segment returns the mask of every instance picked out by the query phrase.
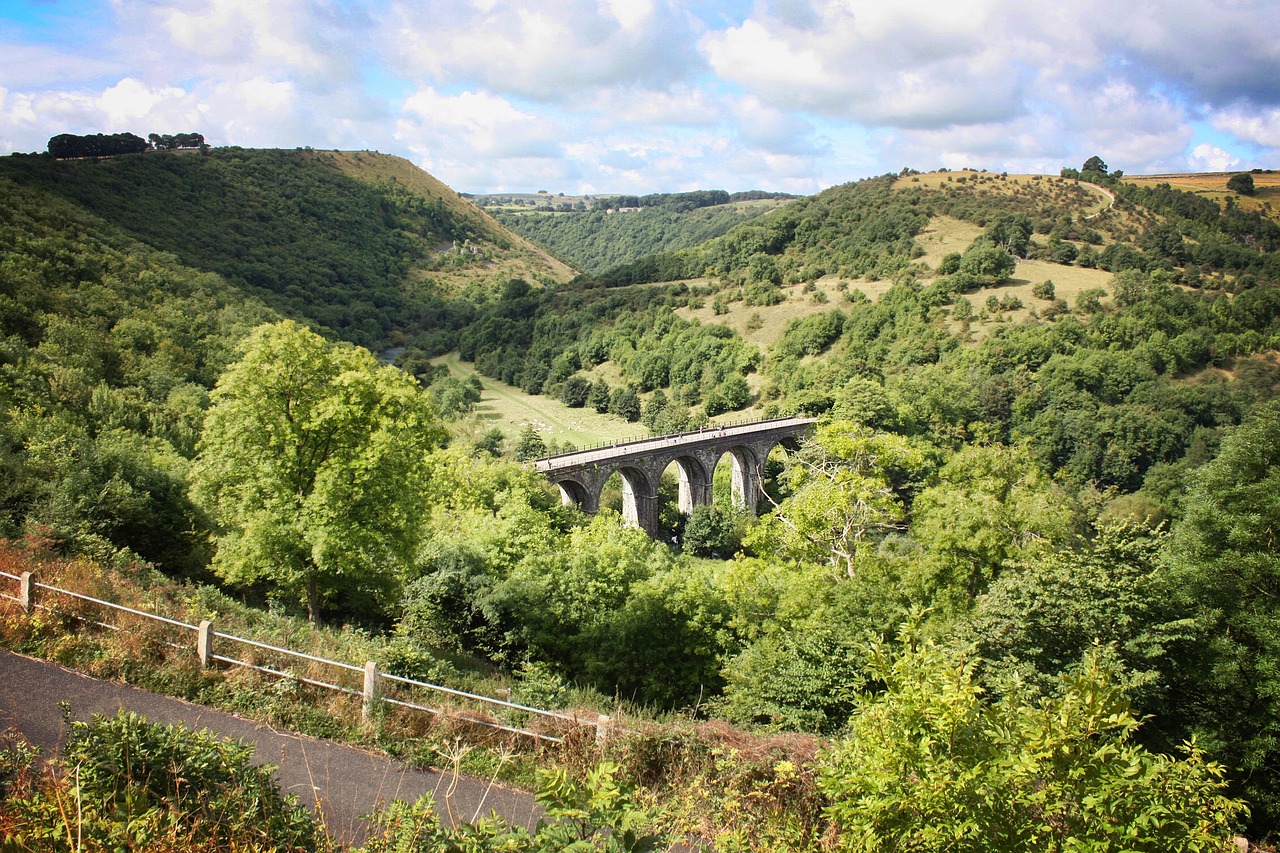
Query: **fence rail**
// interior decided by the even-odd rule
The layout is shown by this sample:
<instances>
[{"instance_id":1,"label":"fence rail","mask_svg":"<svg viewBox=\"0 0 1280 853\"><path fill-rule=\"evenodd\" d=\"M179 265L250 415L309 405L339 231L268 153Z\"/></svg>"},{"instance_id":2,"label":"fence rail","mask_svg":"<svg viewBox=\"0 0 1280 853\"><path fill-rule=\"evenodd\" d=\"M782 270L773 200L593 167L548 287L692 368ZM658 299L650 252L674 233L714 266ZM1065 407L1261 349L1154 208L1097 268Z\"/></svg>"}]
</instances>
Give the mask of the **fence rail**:
<instances>
[{"instance_id":1,"label":"fence rail","mask_svg":"<svg viewBox=\"0 0 1280 853\"><path fill-rule=\"evenodd\" d=\"M0 570L0 577L19 582L17 597L0 589L0 598L15 602L28 614L37 609L51 610L36 593L51 593L195 633L195 653L204 666L211 667L218 663L249 669L269 675L361 698L363 717L368 720L380 703L441 717L446 716L469 723L552 743L563 743L564 738L473 714L450 710L388 695L384 685L395 685L413 692L421 692L459 699L522 715L532 715L576 726L594 728L597 740L604 740L609 734L610 717L602 715L596 720L584 720L565 712L538 708L378 671L377 662L369 661L363 666L333 660L213 630L212 621L205 620L198 625L118 604L55 586L39 583L31 572L16 575ZM297 674L284 668L213 652L216 641L219 646L229 644L363 675L362 689ZM73 613L68 613L74 619L114 631L125 630L123 626ZM191 645L164 641L171 648L189 649Z\"/></svg>"}]
</instances>

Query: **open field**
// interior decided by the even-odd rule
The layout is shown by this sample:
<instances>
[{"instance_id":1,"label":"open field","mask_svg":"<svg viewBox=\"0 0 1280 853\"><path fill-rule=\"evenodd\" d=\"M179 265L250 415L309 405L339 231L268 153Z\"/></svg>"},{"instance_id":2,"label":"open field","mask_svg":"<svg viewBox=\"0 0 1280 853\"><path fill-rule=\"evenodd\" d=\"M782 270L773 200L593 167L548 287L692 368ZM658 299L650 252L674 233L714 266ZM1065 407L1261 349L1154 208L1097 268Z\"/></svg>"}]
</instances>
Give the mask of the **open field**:
<instances>
[{"instance_id":1,"label":"open field","mask_svg":"<svg viewBox=\"0 0 1280 853\"><path fill-rule=\"evenodd\" d=\"M481 402L476 406L473 422L478 422L482 432L497 426L506 435L508 446L512 446L525 425L532 424L542 434L544 441L552 440L561 445L567 442L579 448L606 441L617 441L645 436L647 432L642 424L628 422L610 415L600 414L590 408L571 408L552 398L527 394L519 389L476 373L472 365L461 360L456 351L434 360L434 364L445 364L452 374L463 378L476 374L482 385ZM462 433L457 438L474 439L480 436L470 434L471 427L461 426Z\"/></svg>"},{"instance_id":2,"label":"open field","mask_svg":"<svg viewBox=\"0 0 1280 853\"><path fill-rule=\"evenodd\" d=\"M1268 170L1259 172L1251 172L1255 186L1255 194L1251 196L1242 196L1226 189L1228 179L1239 172L1226 172L1135 176L1125 175L1123 181L1141 186L1154 186L1160 184L1168 184L1173 188L1204 197L1222 205L1229 196L1244 210L1257 210L1273 220L1280 221L1280 170Z\"/></svg>"}]
</instances>

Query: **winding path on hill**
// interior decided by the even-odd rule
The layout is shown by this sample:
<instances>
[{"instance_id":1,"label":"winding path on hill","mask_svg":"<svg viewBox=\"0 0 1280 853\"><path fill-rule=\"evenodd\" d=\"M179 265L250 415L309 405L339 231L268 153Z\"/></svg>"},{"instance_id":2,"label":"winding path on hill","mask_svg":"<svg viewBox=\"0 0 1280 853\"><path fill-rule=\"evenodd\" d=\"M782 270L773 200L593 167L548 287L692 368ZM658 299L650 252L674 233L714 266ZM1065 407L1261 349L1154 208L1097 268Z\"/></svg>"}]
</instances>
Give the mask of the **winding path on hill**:
<instances>
[{"instance_id":1,"label":"winding path on hill","mask_svg":"<svg viewBox=\"0 0 1280 853\"><path fill-rule=\"evenodd\" d=\"M53 664L0 649L0 730L15 729L50 757L56 754L64 735L59 702L69 702L75 719L88 720L94 712L114 716L121 708L139 713L154 723L182 723L194 730L203 729L256 744L256 761L278 765L277 778L282 790L315 807L331 838L346 844L363 844L367 827L362 818L382 802L401 799L413 802L424 793L432 793L443 821L471 821L494 810L511 822L532 827L540 813L531 795L451 773L412 770L391 759L361 749L277 730L256 722L133 687L94 679Z\"/></svg>"},{"instance_id":2,"label":"winding path on hill","mask_svg":"<svg viewBox=\"0 0 1280 853\"><path fill-rule=\"evenodd\" d=\"M1092 219L1111 209L1115 203L1115 196L1109 189L1090 183L1085 185L1090 189L1103 195L1107 198L1107 202L1102 208L1095 212L1081 217L1086 220Z\"/></svg>"}]
</instances>

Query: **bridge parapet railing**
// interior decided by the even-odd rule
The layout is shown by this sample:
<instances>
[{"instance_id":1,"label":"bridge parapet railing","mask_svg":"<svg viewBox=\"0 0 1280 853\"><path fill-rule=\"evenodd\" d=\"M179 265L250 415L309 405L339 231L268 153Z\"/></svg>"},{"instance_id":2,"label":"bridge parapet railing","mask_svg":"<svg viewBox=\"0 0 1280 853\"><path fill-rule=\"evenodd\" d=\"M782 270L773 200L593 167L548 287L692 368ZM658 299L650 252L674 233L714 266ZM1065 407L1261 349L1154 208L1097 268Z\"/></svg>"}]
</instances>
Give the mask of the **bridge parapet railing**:
<instances>
[{"instance_id":1,"label":"bridge parapet railing","mask_svg":"<svg viewBox=\"0 0 1280 853\"><path fill-rule=\"evenodd\" d=\"M705 431L761 425L776 422L795 420L795 415L786 417L755 419L748 418L722 422L710 425L704 430L696 430L636 437L617 441L603 441L571 450L538 458L534 462L549 462L566 457L597 450L618 449L630 446L694 435Z\"/></svg>"}]
</instances>

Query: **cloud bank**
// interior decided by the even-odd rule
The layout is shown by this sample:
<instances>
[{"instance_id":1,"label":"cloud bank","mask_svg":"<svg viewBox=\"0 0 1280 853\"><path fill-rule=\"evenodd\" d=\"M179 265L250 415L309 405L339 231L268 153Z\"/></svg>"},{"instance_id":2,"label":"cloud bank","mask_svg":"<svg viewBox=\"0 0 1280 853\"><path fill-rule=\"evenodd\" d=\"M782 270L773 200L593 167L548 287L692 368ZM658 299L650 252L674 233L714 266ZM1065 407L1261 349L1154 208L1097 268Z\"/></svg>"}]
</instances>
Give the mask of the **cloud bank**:
<instances>
[{"instance_id":1,"label":"cloud bank","mask_svg":"<svg viewBox=\"0 0 1280 853\"><path fill-rule=\"evenodd\" d=\"M1130 173L1277 167L1280 144L1280 7L1270 0L1171 0L1118 4L1089 0L1054 6L1004 0L865 2L861 0L767 0L719 3L666 0L417 0L279 0L83 0L73 3L20 1L0 8L0 152L39 151L55 133L200 131L215 145L375 149L408 157L459 190L473 191L647 192L710 188L808 191L906 166L1052 172L1095 154Z\"/></svg>"}]
</instances>

